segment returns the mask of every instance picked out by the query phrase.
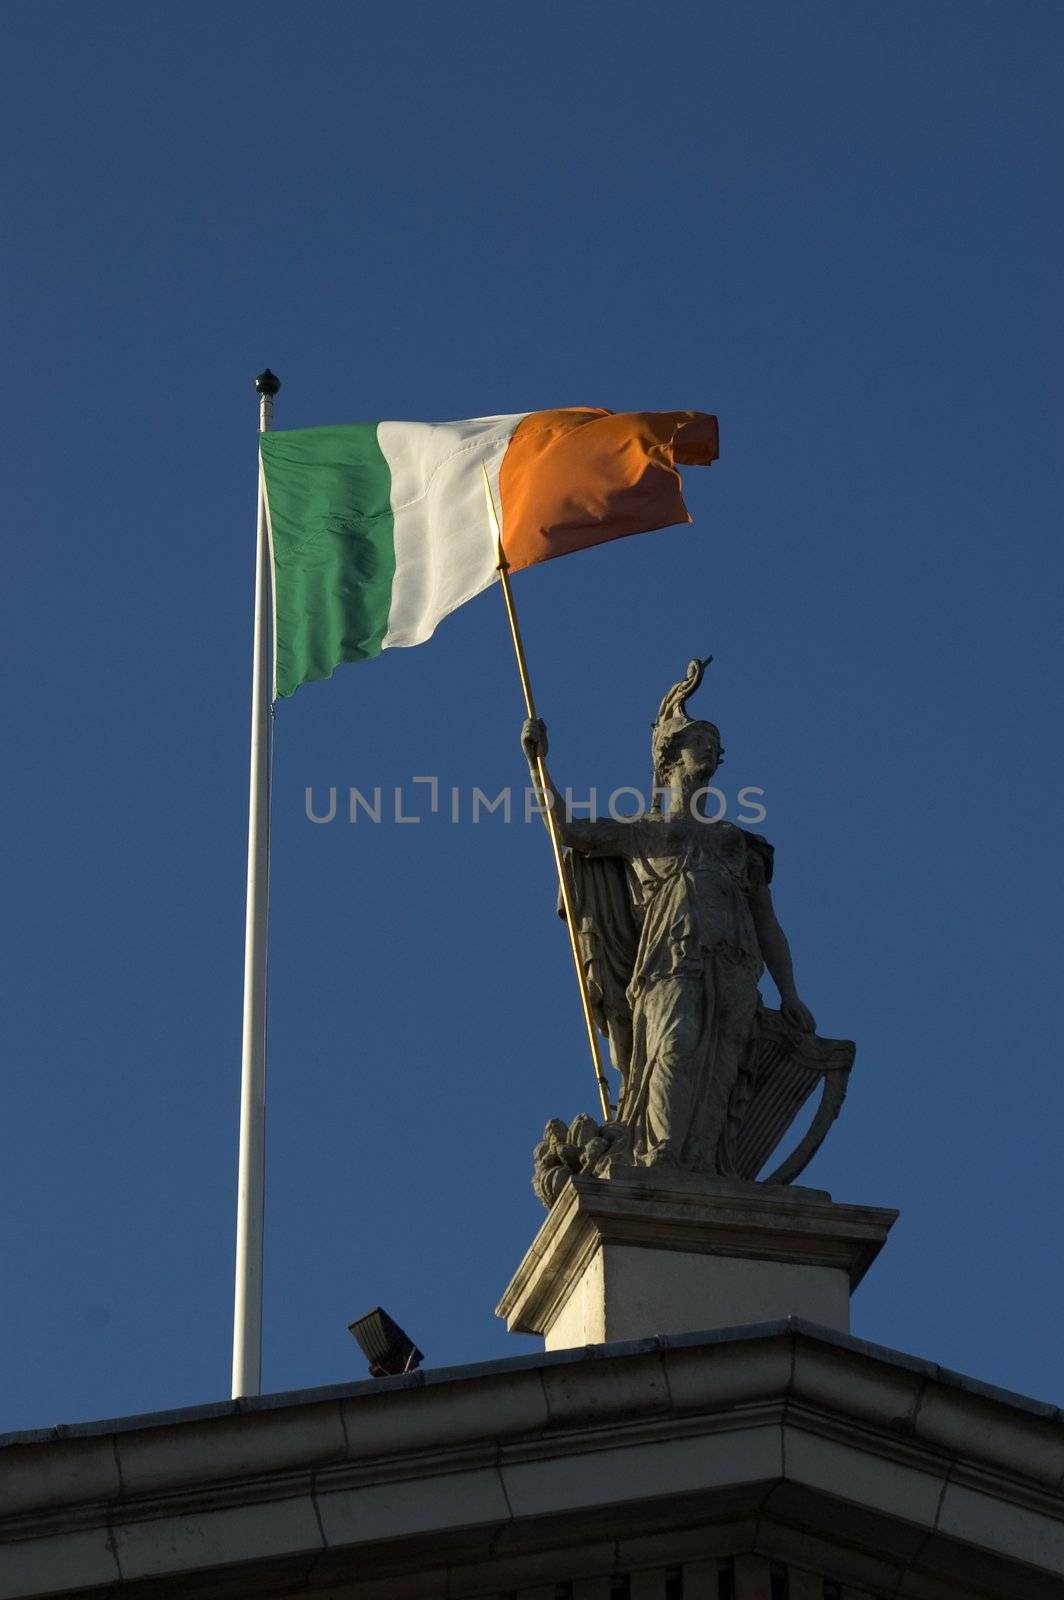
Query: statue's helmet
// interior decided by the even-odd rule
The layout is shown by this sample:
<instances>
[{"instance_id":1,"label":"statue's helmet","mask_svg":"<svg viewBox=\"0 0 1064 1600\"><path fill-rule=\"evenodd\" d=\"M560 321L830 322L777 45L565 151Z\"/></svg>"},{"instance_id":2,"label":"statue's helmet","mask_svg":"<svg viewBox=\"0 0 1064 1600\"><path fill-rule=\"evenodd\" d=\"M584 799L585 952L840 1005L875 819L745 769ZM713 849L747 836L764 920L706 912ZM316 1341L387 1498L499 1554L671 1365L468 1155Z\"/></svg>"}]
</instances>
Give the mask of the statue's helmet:
<instances>
[{"instance_id":1,"label":"statue's helmet","mask_svg":"<svg viewBox=\"0 0 1064 1600\"><path fill-rule=\"evenodd\" d=\"M705 668L713 661L711 656L703 660L695 659L690 662L686 676L668 690L661 703L656 720L652 726L652 754L654 787L660 790L668 787L667 777L670 769L676 744L682 735L696 727L708 729L715 735L718 748L718 764L723 755L719 730L713 722L688 718L686 711L686 703L699 687L703 679Z\"/></svg>"}]
</instances>

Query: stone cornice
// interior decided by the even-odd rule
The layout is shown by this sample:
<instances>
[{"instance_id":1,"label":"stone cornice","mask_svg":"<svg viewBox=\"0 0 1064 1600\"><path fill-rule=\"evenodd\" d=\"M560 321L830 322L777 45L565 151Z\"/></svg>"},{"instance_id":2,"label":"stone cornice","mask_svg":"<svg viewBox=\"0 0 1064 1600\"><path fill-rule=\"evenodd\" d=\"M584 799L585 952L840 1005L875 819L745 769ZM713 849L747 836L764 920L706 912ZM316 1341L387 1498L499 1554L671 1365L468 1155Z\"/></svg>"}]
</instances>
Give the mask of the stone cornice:
<instances>
[{"instance_id":1,"label":"stone cornice","mask_svg":"<svg viewBox=\"0 0 1064 1600\"><path fill-rule=\"evenodd\" d=\"M53 1436L11 1436L0 1451L0 1593L12 1597L159 1583L223 1567L247 1567L249 1595L262 1587L262 1564L293 1562L306 1574L357 1548L361 1572L395 1564L398 1546L430 1550L438 1540L461 1562L484 1560L498 1542L576 1541L575 1527L588 1521L620 1538L638 1502L640 1527L673 1515L673 1524L760 1512L827 1528L843 1503L861 1520L862 1539L885 1560L911 1562L930 1539L986 1548L987 1559L1064 1575L1064 1426L1058 1411L850 1338L792 1323L529 1358L404 1381L311 1392L252 1409L224 1407ZM19 1577L58 1562L50 1589Z\"/></svg>"},{"instance_id":2,"label":"stone cornice","mask_svg":"<svg viewBox=\"0 0 1064 1600\"><path fill-rule=\"evenodd\" d=\"M542 1333L551 1327L560 1307L602 1246L625 1245L701 1255L839 1269L846 1274L852 1292L876 1258L898 1213L894 1209L837 1204L822 1192L725 1181L693 1180L684 1173L670 1173L669 1183L646 1176L637 1181L613 1175L607 1180L575 1175L564 1187L517 1269L496 1310L511 1331Z\"/></svg>"}]
</instances>

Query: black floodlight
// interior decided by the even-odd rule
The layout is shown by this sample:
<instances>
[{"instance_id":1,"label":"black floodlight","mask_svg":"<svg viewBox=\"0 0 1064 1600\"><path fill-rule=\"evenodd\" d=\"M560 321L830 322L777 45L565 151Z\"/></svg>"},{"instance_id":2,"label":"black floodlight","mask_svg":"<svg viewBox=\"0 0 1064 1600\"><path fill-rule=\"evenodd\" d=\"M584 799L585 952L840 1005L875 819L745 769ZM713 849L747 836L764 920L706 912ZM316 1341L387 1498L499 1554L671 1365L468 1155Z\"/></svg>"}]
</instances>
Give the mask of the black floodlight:
<instances>
[{"instance_id":1,"label":"black floodlight","mask_svg":"<svg viewBox=\"0 0 1064 1600\"><path fill-rule=\"evenodd\" d=\"M400 1375L414 1371L424 1359L423 1354L404 1332L382 1308L378 1307L348 1325L349 1329L368 1361L371 1376L378 1377Z\"/></svg>"}]
</instances>

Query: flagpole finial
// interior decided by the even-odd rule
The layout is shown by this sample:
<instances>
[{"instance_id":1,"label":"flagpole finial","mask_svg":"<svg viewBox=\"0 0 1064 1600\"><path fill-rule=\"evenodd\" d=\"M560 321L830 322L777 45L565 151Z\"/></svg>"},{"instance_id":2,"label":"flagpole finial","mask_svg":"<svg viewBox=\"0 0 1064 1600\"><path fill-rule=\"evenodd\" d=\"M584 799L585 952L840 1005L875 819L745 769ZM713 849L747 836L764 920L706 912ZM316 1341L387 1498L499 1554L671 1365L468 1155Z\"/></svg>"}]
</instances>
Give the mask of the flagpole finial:
<instances>
[{"instance_id":1,"label":"flagpole finial","mask_svg":"<svg viewBox=\"0 0 1064 1600\"><path fill-rule=\"evenodd\" d=\"M267 367L254 380L256 389L260 396L267 396L271 398L276 395L281 386L280 379Z\"/></svg>"}]
</instances>

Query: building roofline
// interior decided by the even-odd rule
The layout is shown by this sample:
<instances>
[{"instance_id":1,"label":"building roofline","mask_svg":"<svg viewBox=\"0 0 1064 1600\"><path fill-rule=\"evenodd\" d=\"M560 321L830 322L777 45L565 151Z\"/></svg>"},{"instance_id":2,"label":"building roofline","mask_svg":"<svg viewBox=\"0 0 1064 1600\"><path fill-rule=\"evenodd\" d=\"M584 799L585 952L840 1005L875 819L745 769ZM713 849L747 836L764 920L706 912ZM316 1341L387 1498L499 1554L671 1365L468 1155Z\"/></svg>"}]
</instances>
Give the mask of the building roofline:
<instances>
[{"instance_id":1,"label":"building roofline","mask_svg":"<svg viewBox=\"0 0 1064 1600\"><path fill-rule=\"evenodd\" d=\"M223 1418L425 1388L538 1369L624 1358L662 1351L716 1346L799 1336L931 1379L939 1384L1050 1421L1064 1421L1064 1412L1059 1406L978 1380L939 1364L795 1317L733 1328L590 1346L550 1353L537 1352L485 1362L423 1370L395 1378L368 1379L132 1415L0 1434L0 1449L111 1435Z\"/></svg>"},{"instance_id":2,"label":"building roofline","mask_svg":"<svg viewBox=\"0 0 1064 1600\"><path fill-rule=\"evenodd\" d=\"M1060 1409L810 1322L793 1318L741 1327L562 1351L12 1435L0 1441L0 1587L10 1600L127 1595L130 1600L255 1600L295 1589L321 1600L342 1584L352 1600L396 1597L413 1595L406 1578L436 1574L422 1600L458 1600L536 1586L537 1561L566 1582L590 1528L608 1545L595 1572L661 1565L662 1537L707 1555L753 1550L799 1567L827 1563L832 1576L883 1593L928 1593L925 1582L972 1576L971 1592L1023 1600L1058 1597L1064 1577L1064 1423Z\"/></svg>"}]
</instances>

